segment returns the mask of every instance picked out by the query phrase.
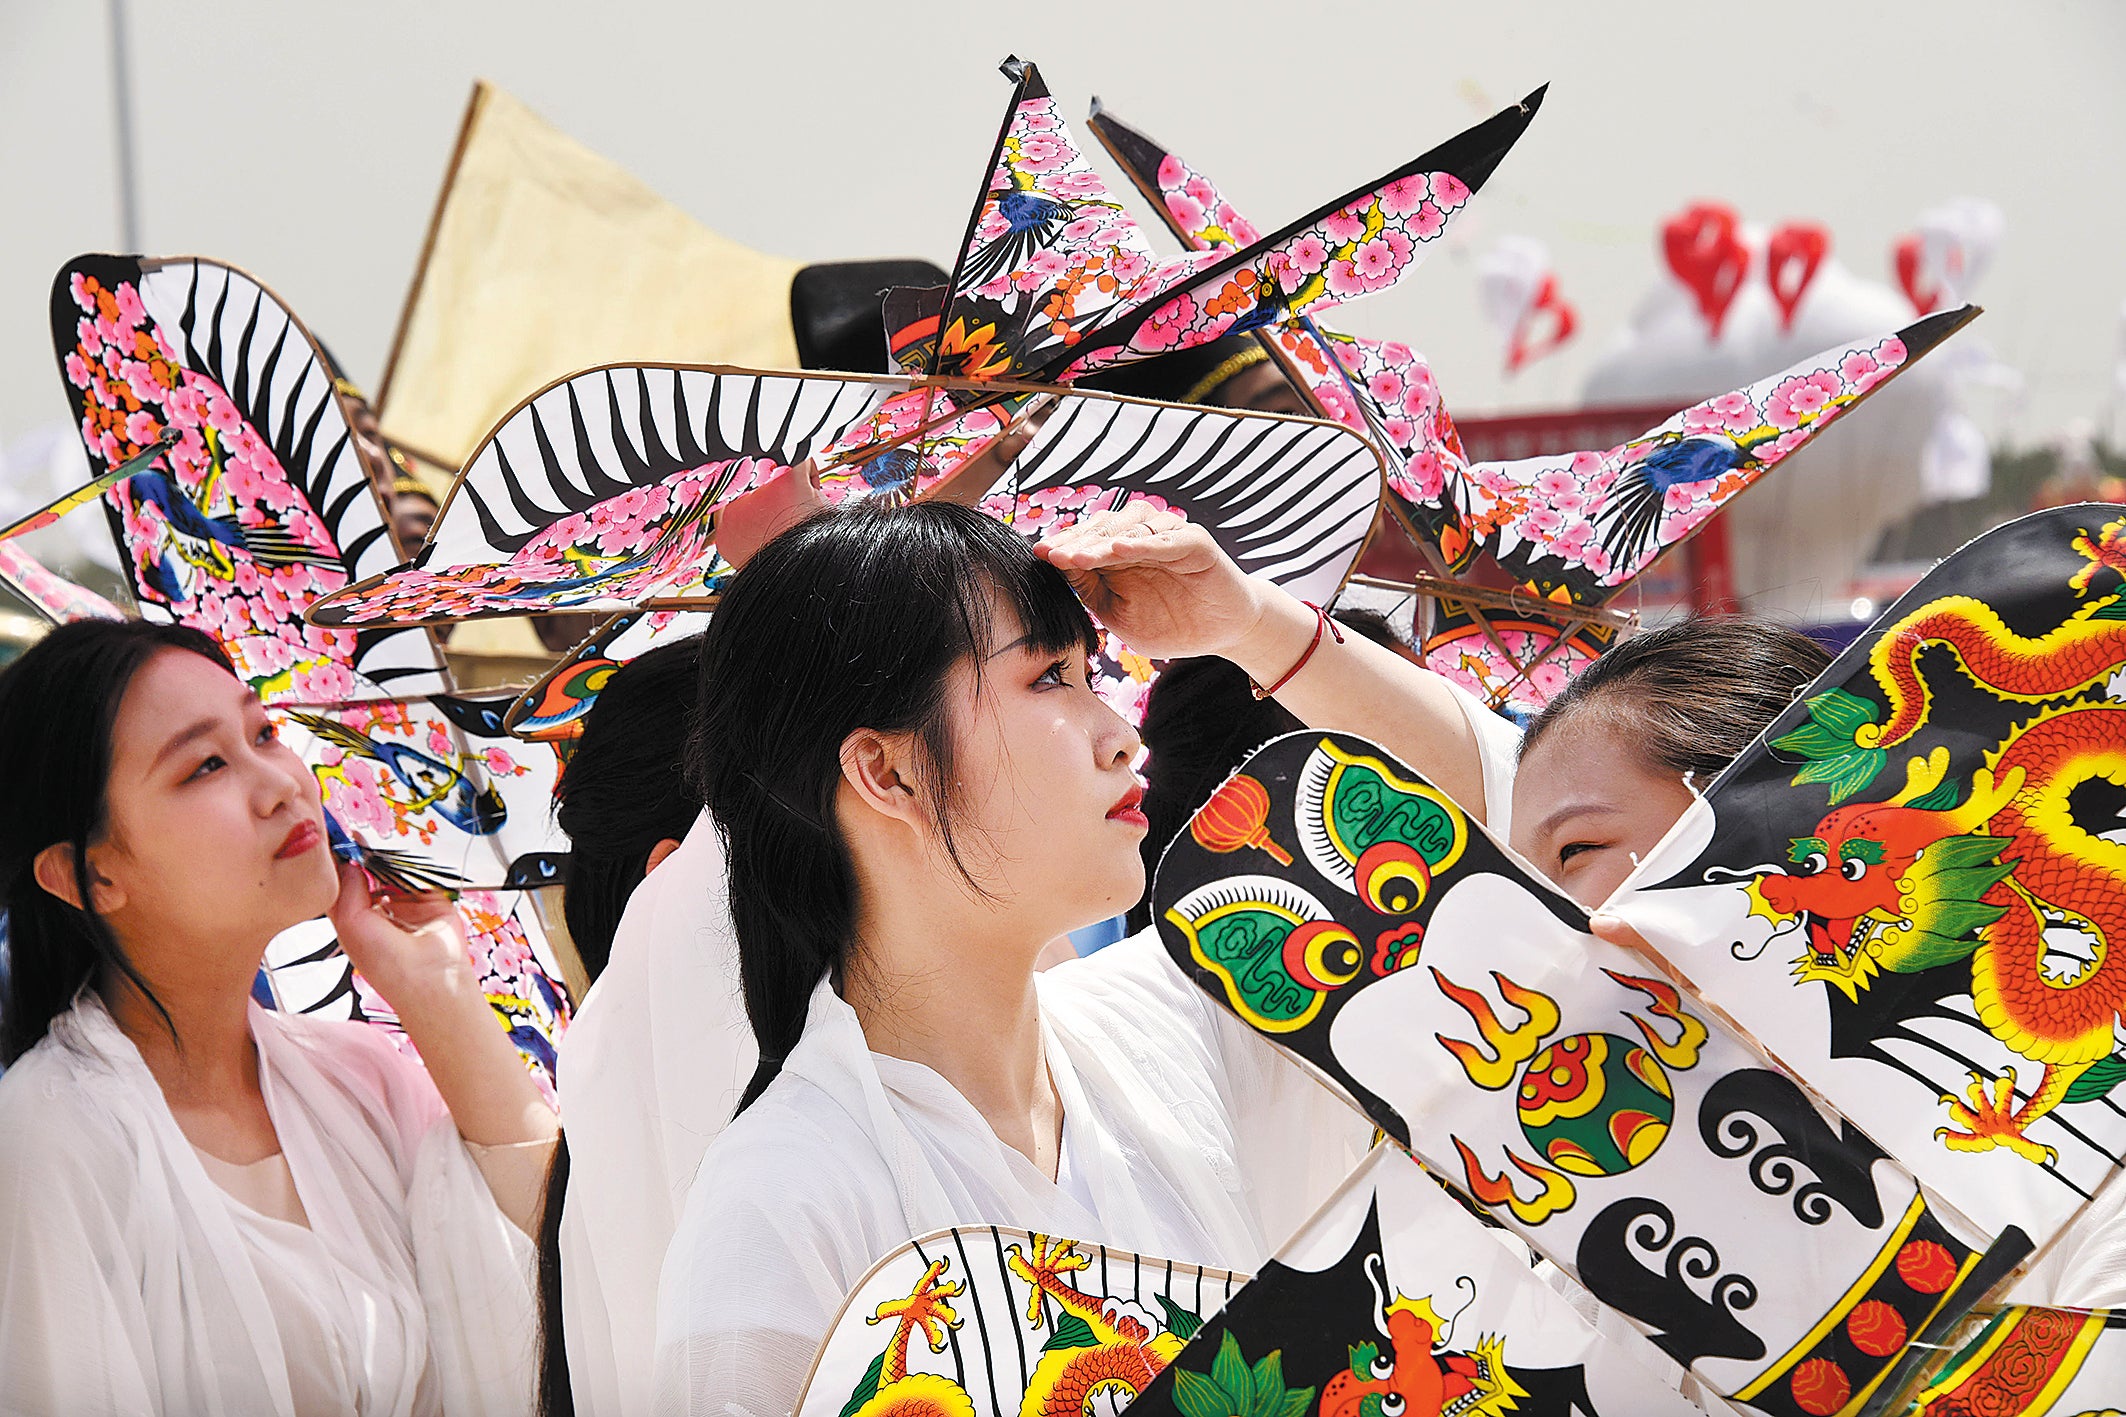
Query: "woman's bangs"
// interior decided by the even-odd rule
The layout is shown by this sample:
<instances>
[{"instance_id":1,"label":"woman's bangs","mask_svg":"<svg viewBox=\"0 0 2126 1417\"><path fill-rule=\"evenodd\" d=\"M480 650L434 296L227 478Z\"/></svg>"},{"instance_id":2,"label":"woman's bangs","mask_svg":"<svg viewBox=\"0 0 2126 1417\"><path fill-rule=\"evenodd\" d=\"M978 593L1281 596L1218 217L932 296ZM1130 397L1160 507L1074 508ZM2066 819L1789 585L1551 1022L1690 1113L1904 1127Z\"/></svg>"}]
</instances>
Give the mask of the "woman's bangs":
<instances>
[{"instance_id":1,"label":"woman's bangs","mask_svg":"<svg viewBox=\"0 0 2126 1417\"><path fill-rule=\"evenodd\" d=\"M997 610L1010 612L1016 619L1028 646L1042 653L1098 652L1098 635L1091 618L1062 573L1034 555L1013 533L997 528L1010 545L984 540L972 548L983 563L979 568Z\"/></svg>"}]
</instances>

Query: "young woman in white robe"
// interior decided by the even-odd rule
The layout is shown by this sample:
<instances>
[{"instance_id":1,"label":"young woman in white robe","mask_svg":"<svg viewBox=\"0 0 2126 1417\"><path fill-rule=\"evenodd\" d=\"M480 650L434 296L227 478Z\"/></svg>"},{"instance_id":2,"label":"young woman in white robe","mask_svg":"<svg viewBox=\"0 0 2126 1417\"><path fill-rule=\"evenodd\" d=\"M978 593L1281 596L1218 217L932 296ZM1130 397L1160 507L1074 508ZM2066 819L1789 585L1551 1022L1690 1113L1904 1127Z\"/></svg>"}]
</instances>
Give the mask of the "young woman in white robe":
<instances>
[{"instance_id":1,"label":"young woman in white robe","mask_svg":"<svg viewBox=\"0 0 2126 1417\"><path fill-rule=\"evenodd\" d=\"M649 1411L658 1278L667 1245L704 1146L730 1116L758 1061L738 994L736 948L724 899L724 862L715 829L681 776L685 739L699 683L699 638L659 645L621 667L599 691L557 792L557 820L571 841L571 866L563 897L570 933L594 980L558 1049L557 1082L568 1129L547 1194L542 1269L542 1398L551 1412L567 1404L588 1417L617 1417Z\"/></svg>"},{"instance_id":2,"label":"young woman in white robe","mask_svg":"<svg viewBox=\"0 0 2126 1417\"><path fill-rule=\"evenodd\" d=\"M0 1409L79 1414L519 1413L531 1393L530 1223L555 1120L479 990L454 913L439 898L373 898L360 872L331 858L317 784L210 639L184 627L95 622L61 627L0 676L0 902L10 911L12 964L0 1029L0 1313ZM426 1068L367 1026L262 1011L249 994L267 942L284 927L329 911L348 956L398 1013Z\"/></svg>"},{"instance_id":3,"label":"young woman in white robe","mask_svg":"<svg viewBox=\"0 0 2126 1417\"><path fill-rule=\"evenodd\" d=\"M1358 1160L1370 1131L1357 1114L1184 981L1149 934L1037 975L1034 961L1056 935L1117 913L1142 890L1135 733L1094 695L1084 675L1093 629L1067 583L1011 533L967 509L929 504L822 516L772 542L733 580L705 639L694 773L726 841L743 991L763 1060L738 1117L706 1150L665 1263L658 1319L659 1409L772 1417L787 1412L844 1293L872 1263L914 1235L952 1224L993 1222L1062 1233L1184 1261L1241 1269L1256 1267ZM1315 635L1315 612L1243 577L1198 528L1136 528L1187 550L1196 563L1072 567L1101 617L1151 654L1223 652L1267 684L1294 666ZM1434 677L1382 680L1378 659L1404 660L1354 639L1318 645L1286 701L1414 757L1450 762L1441 785L1479 810L1510 774L1512 731Z\"/></svg>"}]
</instances>

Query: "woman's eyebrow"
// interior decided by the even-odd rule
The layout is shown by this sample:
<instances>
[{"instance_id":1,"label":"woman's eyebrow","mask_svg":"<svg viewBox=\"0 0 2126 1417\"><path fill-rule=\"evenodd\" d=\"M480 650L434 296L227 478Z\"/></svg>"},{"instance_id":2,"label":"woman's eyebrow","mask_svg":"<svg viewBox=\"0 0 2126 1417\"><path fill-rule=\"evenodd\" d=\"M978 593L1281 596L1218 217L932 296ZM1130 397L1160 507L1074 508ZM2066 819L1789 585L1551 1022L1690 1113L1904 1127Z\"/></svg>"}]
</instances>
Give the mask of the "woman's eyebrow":
<instances>
[{"instance_id":1,"label":"woman's eyebrow","mask_svg":"<svg viewBox=\"0 0 2126 1417\"><path fill-rule=\"evenodd\" d=\"M1022 635L1008 644L992 652L987 658L992 659L1023 651L1045 652L1045 647L1039 643L1032 633Z\"/></svg>"},{"instance_id":2,"label":"woman's eyebrow","mask_svg":"<svg viewBox=\"0 0 2126 1417\"><path fill-rule=\"evenodd\" d=\"M221 721L212 717L195 722L166 741L150 763L151 770L158 767L167 759L175 755L194 741L212 734Z\"/></svg>"},{"instance_id":3,"label":"woman's eyebrow","mask_svg":"<svg viewBox=\"0 0 2126 1417\"><path fill-rule=\"evenodd\" d=\"M1571 802L1555 810L1539 823L1532 834L1535 838L1542 838L1550 834L1568 819L1582 815L1616 815L1625 810L1614 804L1598 800L1580 802Z\"/></svg>"}]
</instances>

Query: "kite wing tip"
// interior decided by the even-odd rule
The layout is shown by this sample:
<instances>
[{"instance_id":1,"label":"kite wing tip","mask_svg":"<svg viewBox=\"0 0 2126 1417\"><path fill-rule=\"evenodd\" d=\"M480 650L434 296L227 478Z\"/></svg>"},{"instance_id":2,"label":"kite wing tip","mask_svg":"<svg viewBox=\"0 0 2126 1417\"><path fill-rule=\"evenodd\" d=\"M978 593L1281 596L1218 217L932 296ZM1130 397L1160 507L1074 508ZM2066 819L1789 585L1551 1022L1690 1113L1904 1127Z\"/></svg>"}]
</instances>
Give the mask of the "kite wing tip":
<instances>
[{"instance_id":1,"label":"kite wing tip","mask_svg":"<svg viewBox=\"0 0 2126 1417\"><path fill-rule=\"evenodd\" d=\"M1983 307L1970 303L1925 315L1898 333L1914 358L1934 348L1977 318L1983 313Z\"/></svg>"},{"instance_id":2,"label":"kite wing tip","mask_svg":"<svg viewBox=\"0 0 2126 1417\"><path fill-rule=\"evenodd\" d=\"M1546 82L1526 96L1521 102L1519 106L1524 113L1532 117L1542 104L1547 94L1548 83Z\"/></svg>"}]
</instances>

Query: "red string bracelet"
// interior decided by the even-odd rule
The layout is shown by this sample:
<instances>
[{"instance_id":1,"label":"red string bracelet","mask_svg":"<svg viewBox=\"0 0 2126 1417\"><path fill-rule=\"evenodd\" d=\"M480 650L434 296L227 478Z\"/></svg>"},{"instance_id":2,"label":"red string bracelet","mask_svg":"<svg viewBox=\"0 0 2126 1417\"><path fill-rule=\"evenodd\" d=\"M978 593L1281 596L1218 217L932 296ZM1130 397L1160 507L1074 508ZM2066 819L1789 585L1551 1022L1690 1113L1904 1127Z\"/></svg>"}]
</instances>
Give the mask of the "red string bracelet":
<instances>
[{"instance_id":1,"label":"red string bracelet","mask_svg":"<svg viewBox=\"0 0 2126 1417\"><path fill-rule=\"evenodd\" d=\"M1255 700L1269 699L1292 680L1308 663L1320 644L1325 630L1331 635L1336 643L1341 644L1344 640L1341 630L1322 607L1312 602L1301 602L1316 613L1317 623L1310 643L1294 665L1272 685L1266 688L1250 679L1250 684Z\"/></svg>"}]
</instances>

